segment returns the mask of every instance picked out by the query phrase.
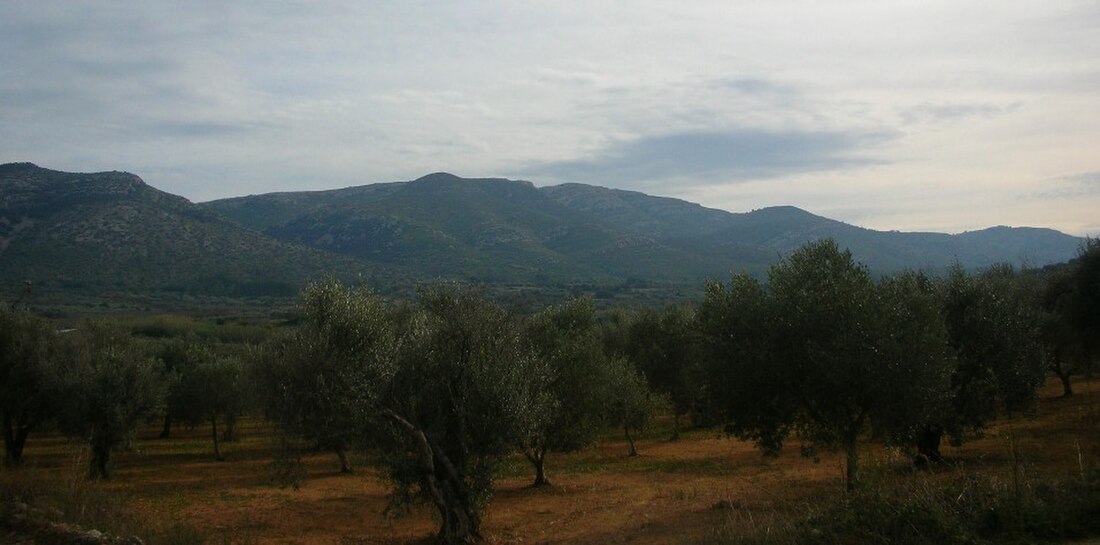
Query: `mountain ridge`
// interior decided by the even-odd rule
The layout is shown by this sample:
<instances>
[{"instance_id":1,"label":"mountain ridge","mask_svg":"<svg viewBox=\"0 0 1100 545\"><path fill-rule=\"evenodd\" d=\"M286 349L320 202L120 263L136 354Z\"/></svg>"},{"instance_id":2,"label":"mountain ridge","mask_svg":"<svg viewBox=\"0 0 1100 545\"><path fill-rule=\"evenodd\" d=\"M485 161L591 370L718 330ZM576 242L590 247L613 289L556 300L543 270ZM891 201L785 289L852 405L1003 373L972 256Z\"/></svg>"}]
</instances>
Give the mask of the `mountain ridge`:
<instances>
[{"instance_id":1,"label":"mountain ridge","mask_svg":"<svg viewBox=\"0 0 1100 545\"><path fill-rule=\"evenodd\" d=\"M39 292L99 294L102 300L139 291L229 297L294 295L303 282L323 271L346 276L368 269L345 257L327 255L309 248L294 247L242 227L179 196L155 189L133 174L117 171L94 173L69 173L44 169L31 164L0 165L0 277L8 290L13 282L32 281Z\"/></svg>"},{"instance_id":2,"label":"mountain ridge","mask_svg":"<svg viewBox=\"0 0 1100 545\"><path fill-rule=\"evenodd\" d=\"M619 291L624 286L670 286L669 293L698 293L706 279L723 279L740 270L758 275L800 245L825 236L833 238L877 274L909 268L938 272L956 263L972 269L1003 261L1040 266L1073 258L1081 240L1047 228L996 227L956 234L875 231L819 216L793 206L776 206L737 214L678 199L584 184L537 187L530 182L493 178L470 179L439 171L410 181L389 182L318 191L267 193L195 203L147 185L140 177L126 172L68 173L17 162L0 166L0 279L9 284L25 278L62 293L68 290L289 297L308 279L327 274L369 283L376 288L401 290L426 279L446 278L485 284L505 291L550 289Z\"/></svg>"},{"instance_id":3,"label":"mountain ridge","mask_svg":"<svg viewBox=\"0 0 1100 545\"><path fill-rule=\"evenodd\" d=\"M434 173L409 182L392 182L375 189L377 184L342 189L345 195L370 193L370 205L345 199L337 205L325 204L326 192L309 192L219 200L201 204L237 221L256 226L279 239L294 237L295 209L287 207L288 218L268 218L266 225L256 225L254 210L262 208L265 201L281 198L311 200L318 209L333 206L370 215L368 208L384 207L404 191L419 192L420 203L442 199L436 192L463 186L474 193L493 186L499 198L503 188L511 188L513 200L520 192L543 213L560 214L560 225L585 224L591 230L616 233L613 238L621 243L632 239L635 248L619 255L629 266L617 268L610 258L601 260L596 256L610 251L608 247L591 249L593 253L565 252L570 256L620 277L631 274L627 269L639 270L637 276L668 280L709 277L733 270L760 272L775 261L775 254L784 255L812 239L830 237L851 248L858 259L879 272L891 272L907 268L941 270L956 262L968 268L979 268L1004 260L1042 265L1071 258L1080 240L1047 228L996 227L954 235L928 232L876 231L820 216L793 206L775 206L737 214L670 197L657 197L638 192L577 183L540 187L524 181L461 178L449 173ZM670 264L661 270L648 269L637 261L662 262L661 252L679 262L685 274L676 275L669 270ZM328 226L339 226L338 218L314 221L314 237ZM534 198L536 192L570 212L555 211L553 204ZM652 245L652 255L647 256L639 246ZM296 241L310 246L310 241L298 237ZM229 210L228 202L235 202L237 210ZM464 210L471 210L469 202L461 204Z\"/></svg>"}]
</instances>

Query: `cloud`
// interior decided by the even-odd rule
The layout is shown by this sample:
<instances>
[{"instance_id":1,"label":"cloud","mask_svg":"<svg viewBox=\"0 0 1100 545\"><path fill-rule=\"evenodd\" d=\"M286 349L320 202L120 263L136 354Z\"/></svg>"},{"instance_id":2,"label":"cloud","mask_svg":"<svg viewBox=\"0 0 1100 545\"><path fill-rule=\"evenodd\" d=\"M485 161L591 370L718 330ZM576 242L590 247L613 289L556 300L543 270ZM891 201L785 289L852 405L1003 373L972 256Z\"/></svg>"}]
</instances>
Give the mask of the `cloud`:
<instances>
[{"instance_id":1,"label":"cloud","mask_svg":"<svg viewBox=\"0 0 1100 545\"><path fill-rule=\"evenodd\" d=\"M267 125L259 123L247 123L243 124L215 122L193 121L183 121L170 120L163 122L152 122L146 128L149 134L157 134L177 138L199 138L229 136L239 136Z\"/></svg>"},{"instance_id":2,"label":"cloud","mask_svg":"<svg viewBox=\"0 0 1100 545\"><path fill-rule=\"evenodd\" d=\"M537 164L521 170L524 176L551 178L556 181L577 181L605 184L645 186L649 182L665 179L691 179L698 183L729 182L782 177L790 174L841 169L880 163L865 154L868 149L893 139L895 134L887 132L845 132L741 129L712 132L684 132L644 137L611 145L590 158Z\"/></svg>"},{"instance_id":3,"label":"cloud","mask_svg":"<svg viewBox=\"0 0 1100 545\"><path fill-rule=\"evenodd\" d=\"M1005 105L990 103L924 103L918 105L902 109L899 114L903 121L908 124L917 123L951 123L970 118L989 119L1001 114L1011 112L1019 107L1019 102Z\"/></svg>"},{"instance_id":4,"label":"cloud","mask_svg":"<svg viewBox=\"0 0 1100 545\"><path fill-rule=\"evenodd\" d=\"M1035 198L1029 223L1092 227L1098 184L1056 175L1097 170L1093 144L1100 139L1100 3L1080 0L1016 3L1002 10L989 0L800 3L794 10L788 2L679 2L637 0L627 9L618 1L516 3L500 0L444 2L297 0L276 3L151 0L123 3L113 0L0 1L0 161L28 161L63 170L131 170L161 188L198 200L274 190L316 189L417 177L441 169L475 176L521 176L538 181L589 181L746 208L791 202L881 210L911 188L921 206L937 210L947 201L958 200L959 221L919 225L916 212L893 210L893 228L973 228L973 210L988 209L991 193L1010 200L1026 192L1043 192L1050 200ZM1006 216L995 223L1024 223Z\"/></svg>"},{"instance_id":5,"label":"cloud","mask_svg":"<svg viewBox=\"0 0 1100 545\"><path fill-rule=\"evenodd\" d=\"M746 95L759 95L786 98L798 96L802 92L793 85L757 77L736 76L714 79L710 83L713 87L733 91Z\"/></svg>"},{"instance_id":6,"label":"cloud","mask_svg":"<svg viewBox=\"0 0 1100 545\"><path fill-rule=\"evenodd\" d=\"M1059 200L1079 197L1100 196L1100 171L1092 171L1072 175L1064 176L1048 180L1044 183L1054 186L1049 189L1024 195L1021 199L1036 199Z\"/></svg>"}]
</instances>

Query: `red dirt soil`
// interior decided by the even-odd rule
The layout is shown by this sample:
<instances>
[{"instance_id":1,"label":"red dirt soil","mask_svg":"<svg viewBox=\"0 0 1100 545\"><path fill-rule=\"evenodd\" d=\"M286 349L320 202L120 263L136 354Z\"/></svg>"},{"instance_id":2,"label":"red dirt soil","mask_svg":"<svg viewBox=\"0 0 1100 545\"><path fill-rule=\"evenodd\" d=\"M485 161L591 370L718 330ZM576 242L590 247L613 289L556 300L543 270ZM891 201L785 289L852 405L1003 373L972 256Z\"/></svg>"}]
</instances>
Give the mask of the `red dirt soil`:
<instances>
[{"instance_id":1,"label":"red dirt soil","mask_svg":"<svg viewBox=\"0 0 1100 545\"><path fill-rule=\"evenodd\" d=\"M674 443L655 435L638 443L642 456L628 458L625 444L612 439L594 448L571 454L551 454L547 467L552 486L531 489L532 472L522 459L511 460L484 515L484 534L490 544L549 543L618 543L651 544L706 542L708 534L723 523L762 525L772 518L799 514L811 499L843 491L842 460L836 453L823 453L817 461L799 456L797 443L788 446L779 458L764 458L751 444L723 437L715 430L690 432ZM430 542L436 526L430 510L423 506L400 518L384 517L388 486L375 469L363 465L354 475L340 475L334 454L318 454L305 458L307 477L299 490L273 485L269 430L261 423L247 420L242 426L242 440L224 445L227 462L213 462L207 429L174 430L172 439L158 440L152 427L140 434L133 450L117 455L115 479L105 485L131 499L132 507L148 517L175 519L237 544L401 544ZM1006 475L1013 465L1010 437L1017 443L1017 464L1029 478L1064 478L1079 473L1083 465L1100 459L1100 386L1078 381L1076 397L1060 398L1060 387L1053 381L1043 389L1037 416L997 422L985 435L958 448L945 446L944 454L957 468L913 473L899 452L870 444L861 455L864 478L940 478L962 470ZM26 455L30 468L47 478L70 465L79 448L56 437L33 438Z\"/></svg>"}]
</instances>

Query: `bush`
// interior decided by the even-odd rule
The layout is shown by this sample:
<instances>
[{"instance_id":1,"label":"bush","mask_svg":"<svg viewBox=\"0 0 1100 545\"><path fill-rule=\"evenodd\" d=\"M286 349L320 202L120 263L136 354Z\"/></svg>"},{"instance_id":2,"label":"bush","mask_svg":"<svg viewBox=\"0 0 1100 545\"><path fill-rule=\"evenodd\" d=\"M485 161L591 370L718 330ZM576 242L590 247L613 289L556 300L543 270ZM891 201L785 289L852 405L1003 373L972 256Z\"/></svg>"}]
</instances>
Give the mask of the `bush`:
<instances>
[{"instance_id":1,"label":"bush","mask_svg":"<svg viewBox=\"0 0 1100 545\"><path fill-rule=\"evenodd\" d=\"M1018 489L1011 484L991 477L962 475L945 484L926 479L888 487L870 487L857 493L809 506L809 513L800 519L774 520L768 525L744 523L768 517L732 515L725 526L717 529L707 543L796 545L823 544L845 545L868 544L914 545L930 543L945 544L1028 543L1039 541L1062 541L1100 535L1100 472L1095 471L1082 477L1052 484L1032 483Z\"/></svg>"}]
</instances>

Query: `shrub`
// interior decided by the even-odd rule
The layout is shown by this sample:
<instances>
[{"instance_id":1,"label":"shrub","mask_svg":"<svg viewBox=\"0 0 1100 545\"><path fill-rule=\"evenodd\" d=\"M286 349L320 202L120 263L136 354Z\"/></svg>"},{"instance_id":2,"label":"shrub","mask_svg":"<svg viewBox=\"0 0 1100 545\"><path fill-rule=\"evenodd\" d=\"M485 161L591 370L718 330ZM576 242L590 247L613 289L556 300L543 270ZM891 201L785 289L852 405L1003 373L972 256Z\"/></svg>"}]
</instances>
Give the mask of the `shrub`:
<instances>
[{"instance_id":1,"label":"shrub","mask_svg":"<svg viewBox=\"0 0 1100 545\"><path fill-rule=\"evenodd\" d=\"M789 519L766 525L745 525L741 517L731 517L726 526L717 529L709 542L732 544L891 544L898 545L934 543L941 544L1027 543L1039 541L1062 541L1100 534L1100 471L1058 483L1035 483L1019 488L990 476L961 475L944 484L927 478L886 487L869 487L854 494L810 506L809 514L800 519Z\"/></svg>"}]
</instances>

